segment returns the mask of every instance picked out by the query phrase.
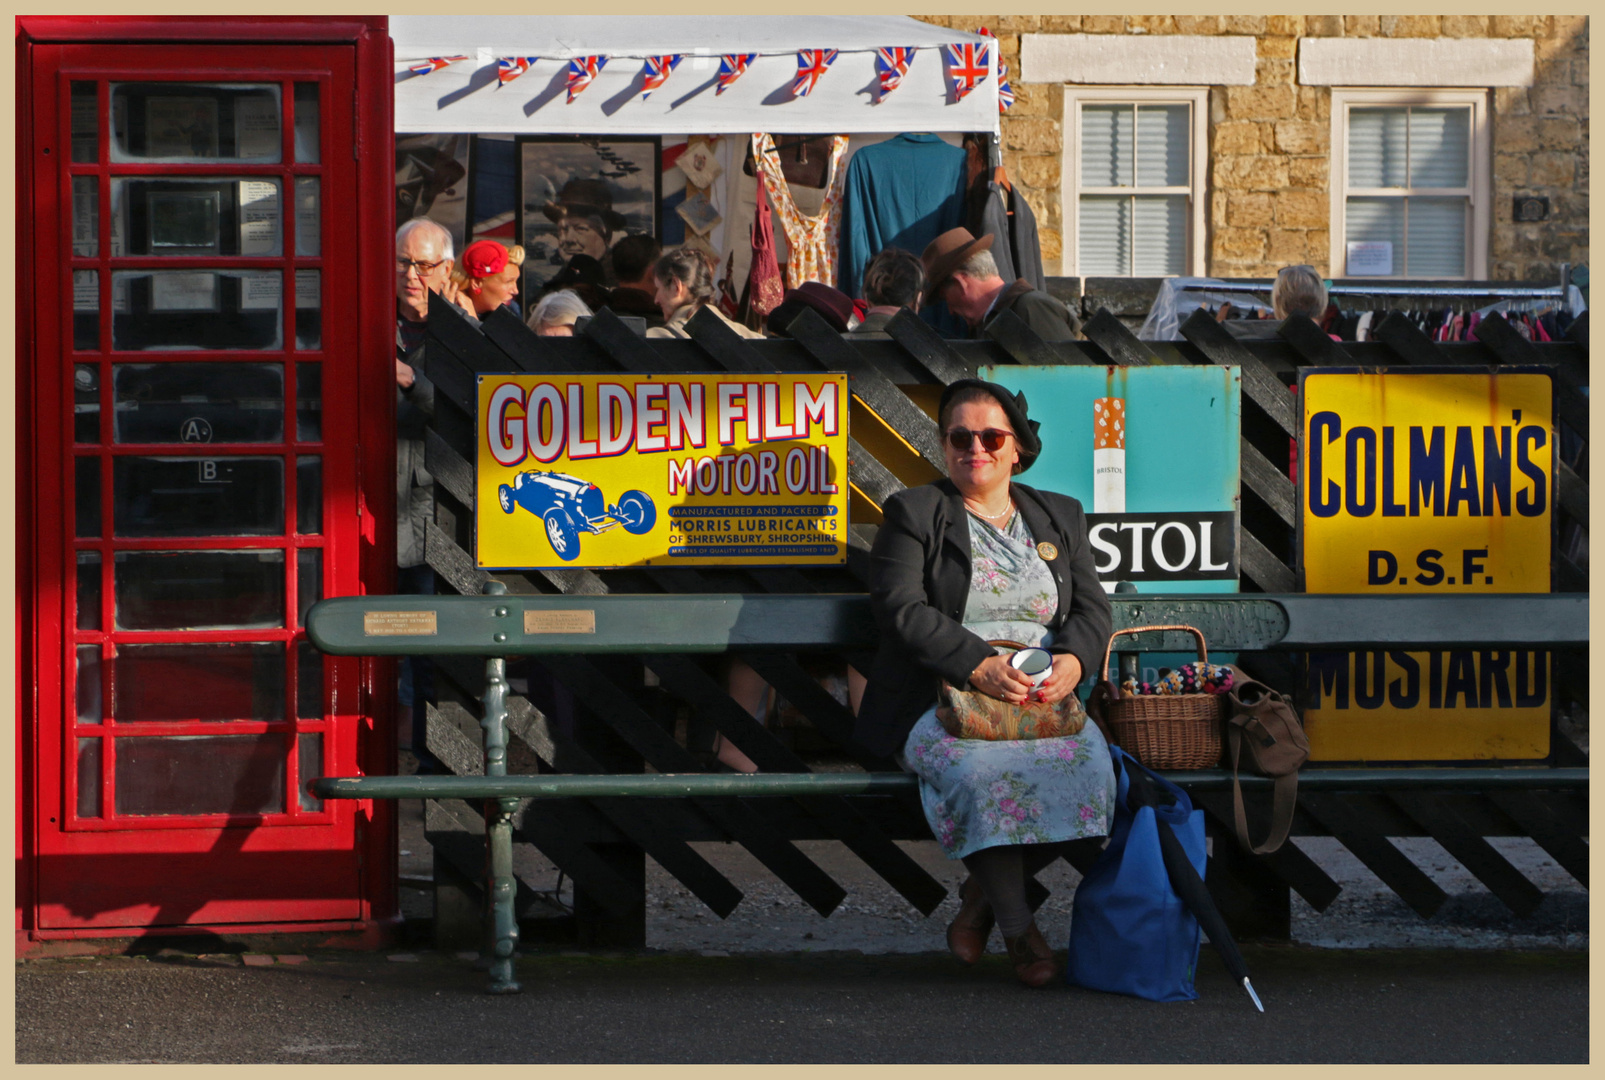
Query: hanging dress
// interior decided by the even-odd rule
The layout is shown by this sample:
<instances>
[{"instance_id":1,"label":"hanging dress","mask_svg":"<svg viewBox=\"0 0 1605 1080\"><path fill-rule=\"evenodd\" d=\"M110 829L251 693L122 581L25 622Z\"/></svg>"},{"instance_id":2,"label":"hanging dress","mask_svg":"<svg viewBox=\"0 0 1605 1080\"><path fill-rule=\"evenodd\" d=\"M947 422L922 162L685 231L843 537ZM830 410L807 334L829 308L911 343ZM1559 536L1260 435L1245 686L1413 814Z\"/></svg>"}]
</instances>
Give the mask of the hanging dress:
<instances>
[{"instance_id":1,"label":"hanging dress","mask_svg":"<svg viewBox=\"0 0 1605 1080\"><path fill-rule=\"evenodd\" d=\"M787 286L794 289L810 279L835 287L838 280L837 260L842 198L845 173L840 167L848 142L848 135L832 136L823 203L819 213L812 217L803 215L794 201L783 174L780 160L772 136L767 133L753 134L753 150L759 182L765 184L779 214L789 247L786 277Z\"/></svg>"}]
</instances>

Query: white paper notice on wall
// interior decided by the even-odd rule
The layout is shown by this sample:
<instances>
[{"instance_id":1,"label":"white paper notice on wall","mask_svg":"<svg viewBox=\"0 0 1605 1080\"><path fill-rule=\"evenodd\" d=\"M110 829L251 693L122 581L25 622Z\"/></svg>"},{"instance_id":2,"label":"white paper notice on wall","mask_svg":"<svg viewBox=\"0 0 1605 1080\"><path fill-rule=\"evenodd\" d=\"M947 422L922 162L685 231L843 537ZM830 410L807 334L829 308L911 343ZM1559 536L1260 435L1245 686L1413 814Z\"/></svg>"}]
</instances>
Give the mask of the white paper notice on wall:
<instances>
[{"instance_id":1,"label":"white paper notice on wall","mask_svg":"<svg viewBox=\"0 0 1605 1080\"><path fill-rule=\"evenodd\" d=\"M277 310L281 305L283 281L279 272L268 272L252 273L248 272L240 274L241 290L240 310Z\"/></svg>"},{"instance_id":2,"label":"white paper notice on wall","mask_svg":"<svg viewBox=\"0 0 1605 1080\"><path fill-rule=\"evenodd\" d=\"M1349 241L1347 245L1346 276L1390 276L1394 274L1393 263L1393 246L1391 241Z\"/></svg>"}]
</instances>

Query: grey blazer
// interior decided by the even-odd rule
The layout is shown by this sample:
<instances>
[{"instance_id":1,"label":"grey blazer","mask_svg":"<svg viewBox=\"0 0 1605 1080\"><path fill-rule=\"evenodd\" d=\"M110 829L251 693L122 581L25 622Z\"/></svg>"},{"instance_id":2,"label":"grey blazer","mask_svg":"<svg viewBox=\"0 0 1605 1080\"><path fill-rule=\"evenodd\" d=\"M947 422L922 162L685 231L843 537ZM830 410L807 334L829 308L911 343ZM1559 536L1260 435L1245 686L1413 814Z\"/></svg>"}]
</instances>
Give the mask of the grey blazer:
<instances>
[{"instance_id":1,"label":"grey blazer","mask_svg":"<svg viewBox=\"0 0 1605 1080\"><path fill-rule=\"evenodd\" d=\"M918 717L936 702L940 679L959 687L994 648L961 625L971 579L969 520L957 488L947 478L893 495L884 505L884 519L871 551L871 599L882 642L870 673L855 726L855 741L871 753L888 757L899 751ZM1100 663L1112 628L1112 605L1098 580L1081 505L1076 499L1016 483L1011 486L1018 506L1038 543L1051 543L1056 550L1047 562L1059 589L1059 608L1049 628L1054 632L1049 651L1075 654L1087 675Z\"/></svg>"}]
</instances>

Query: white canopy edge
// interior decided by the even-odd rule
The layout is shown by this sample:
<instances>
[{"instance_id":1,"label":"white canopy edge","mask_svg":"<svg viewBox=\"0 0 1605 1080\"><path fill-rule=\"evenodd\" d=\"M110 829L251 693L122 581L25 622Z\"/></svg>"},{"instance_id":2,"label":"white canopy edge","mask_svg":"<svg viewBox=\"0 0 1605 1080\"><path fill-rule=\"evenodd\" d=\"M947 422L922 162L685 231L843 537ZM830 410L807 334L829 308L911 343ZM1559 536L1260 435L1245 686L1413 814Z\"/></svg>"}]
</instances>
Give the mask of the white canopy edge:
<instances>
[{"instance_id":1,"label":"white canopy edge","mask_svg":"<svg viewBox=\"0 0 1605 1080\"><path fill-rule=\"evenodd\" d=\"M399 133L647 134L998 131L997 48L989 50L989 76L962 100L954 101L941 45L985 41L980 35L938 27L902 16L839 17L391 16L390 27L396 58L395 125ZM873 51L894 45L919 49L900 87L879 102ZM796 73L796 50L833 47L840 55L806 98L793 98L789 90ZM568 104L565 91L567 58L600 54L610 59L593 83ZM683 53L682 63L645 102L639 97L644 56ZM759 52L745 73L723 95L714 92L721 53ZM538 56L528 72L504 86L498 85L498 57ZM423 76L412 75L407 66L434 56L465 55L469 58Z\"/></svg>"}]
</instances>

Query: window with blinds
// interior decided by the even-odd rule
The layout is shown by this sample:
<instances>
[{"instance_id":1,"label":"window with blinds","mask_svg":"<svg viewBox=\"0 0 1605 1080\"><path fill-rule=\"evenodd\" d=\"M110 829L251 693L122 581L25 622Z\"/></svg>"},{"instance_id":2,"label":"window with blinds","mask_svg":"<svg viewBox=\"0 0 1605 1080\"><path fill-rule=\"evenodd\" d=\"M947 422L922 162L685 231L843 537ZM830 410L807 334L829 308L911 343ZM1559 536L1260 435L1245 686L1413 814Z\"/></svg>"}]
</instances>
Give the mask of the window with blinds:
<instances>
[{"instance_id":1,"label":"window with blinds","mask_svg":"<svg viewBox=\"0 0 1605 1080\"><path fill-rule=\"evenodd\" d=\"M1334 269L1350 277L1468 278L1485 273L1488 175L1485 93L1472 91L1407 92L1335 90L1333 103L1334 143L1344 157L1341 165L1334 161L1334 211L1342 220L1334 223Z\"/></svg>"},{"instance_id":2,"label":"window with blinds","mask_svg":"<svg viewBox=\"0 0 1605 1080\"><path fill-rule=\"evenodd\" d=\"M1079 169L1076 177L1077 273L1086 276L1163 276L1187 273L1193 185L1194 106L1192 102L1088 101L1079 103Z\"/></svg>"}]
</instances>

